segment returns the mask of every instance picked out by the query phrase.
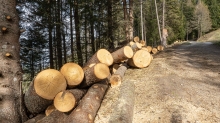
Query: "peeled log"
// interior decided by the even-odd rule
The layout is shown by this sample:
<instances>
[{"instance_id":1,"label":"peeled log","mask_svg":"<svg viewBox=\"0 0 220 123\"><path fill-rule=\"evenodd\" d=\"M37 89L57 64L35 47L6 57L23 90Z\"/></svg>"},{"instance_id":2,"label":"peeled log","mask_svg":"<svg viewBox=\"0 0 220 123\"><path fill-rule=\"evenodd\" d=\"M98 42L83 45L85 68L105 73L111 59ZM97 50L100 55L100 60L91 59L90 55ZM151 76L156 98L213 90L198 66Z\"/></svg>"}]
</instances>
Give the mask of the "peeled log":
<instances>
[{"instance_id":1,"label":"peeled log","mask_svg":"<svg viewBox=\"0 0 220 123\"><path fill-rule=\"evenodd\" d=\"M109 67L106 64L102 63L97 63L96 65L92 66L92 67L85 70L84 72L85 76L83 81L82 82L79 87L82 88L86 88L92 85L93 84L98 82L108 77L110 73Z\"/></svg>"},{"instance_id":2,"label":"peeled log","mask_svg":"<svg viewBox=\"0 0 220 123\"><path fill-rule=\"evenodd\" d=\"M52 100L48 100L41 97L36 93L33 85L34 85L32 81L29 86L29 88L27 92L25 93L24 100L25 105L27 109L30 113L34 115L39 114L39 113L44 111L47 107L53 103L53 101Z\"/></svg>"},{"instance_id":3,"label":"peeled log","mask_svg":"<svg viewBox=\"0 0 220 123\"><path fill-rule=\"evenodd\" d=\"M133 55L133 51L131 47L129 46L125 46L121 48L112 53L111 54L113 58L113 62L115 63L119 63L124 60L128 60L127 59L132 57Z\"/></svg>"},{"instance_id":4,"label":"peeled log","mask_svg":"<svg viewBox=\"0 0 220 123\"><path fill-rule=\"evenodd\" d=\"M111 87L116 87L120 85L121 85L122 79L123 78L128 66L125 64L123 64L123 65L119 67L115 73L110 77L110 81Z\"/></svg>"},{"instance_id":5,"label":"peeled log","mask_svg":"<svg viewBox=\"0 0 220 123\"><path fill-rule=\"evenodd\" d=\"M153 48L151 52L154 54L156 54L158 52L157 48Z\"/></svg>"},{"instance_id":6,"label":"peeled log","mask_svg":"<svg viewBox=\"0 0 220 123\"><path fill-rule=\"evenodd\" d=\"M142 68L147 67L150 63L152 58L151 57L150 53L148 51L144 50L138 50L131 59L129 59L127 63L128 63L128 65L133 67Z\"/></svg>"},{"instance_id":7,"label":"peeled log","mask_svg":"<svg viewBox=\"0 0 220 123\"><path fill-rule=\"evenodd\" d=\"M81 83L84 77L84 73L83 70L78 64L74 63L67 63L63 65L60 71L64 76L66 78L68 87L71 88L75 87Z\"/></svg>"},{"instance_id":8,"label":"peeled log","mask_svg":"<svg viewBox=\"0 0 220 123\"><path fill-rule=\"evenodd\" d=\"M95 84L90 87L86 94L82 99L80 103L71 113L67 118L68 119L64 122L67 123L93 123L97 112L101 104L103 98L108 87L108 79L106 79L99 83L97 83Z\"/></svg>"},{"instance_id":9,"label":"peeled log","mask_svg":"<svg viewBox=\"0 0 220 123\"><path fill-rule=\"evenodd\" d=\"M86 90L80 89L82 90L78 89L71 89L73 90L68 90L61 92L57 94L54 100L54 104L55 108L61 112L68 112L74 108L86 92Z\"/></svg>"},{"instance_id":10,"label":"peeled log","mask_svg":"<svg viewBox=\"0 0 220 123\"><path fill-rule=\"evenodd\" d=\"M34 88L37 94L43 98L50 100L53 100L57 93L61 92L59 91L64 91L66 89L67 85L65 78L60 72L54 69L48 69L40 72L36 77L34 81Z\"/></svg>"},{"instance_id":11,"label":"peeled log","mask_svg":"<svg viewBox=\"0 0 220 123\"><path fill-rule=\"evenodd\" d=\"M112 65L113 63L113 58L110 52L105 49L101 49L97 51L90 59L84 66L83 68L90 66L92 64L103 63L107 65L108 66Z\"/></svg>"}]
</instances>

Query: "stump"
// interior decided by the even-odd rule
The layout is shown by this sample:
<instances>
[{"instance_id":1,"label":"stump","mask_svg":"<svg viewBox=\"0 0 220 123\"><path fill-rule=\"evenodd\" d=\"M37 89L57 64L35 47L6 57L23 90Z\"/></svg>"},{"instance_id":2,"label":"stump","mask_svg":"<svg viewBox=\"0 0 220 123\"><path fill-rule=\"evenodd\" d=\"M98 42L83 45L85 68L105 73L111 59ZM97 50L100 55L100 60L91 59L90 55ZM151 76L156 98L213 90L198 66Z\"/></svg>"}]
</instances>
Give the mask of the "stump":
<instances>
[{"instance_id":1,"label":"stump","mask_svg":"<svg viewBox=\"0 0 220 123\"><path fill-rule=\"evenodd\" d=\"M105 49L99 49L90 59L84 66L83 68L86 67L90 66L92 64L103 63L107 65L108 66L112 65L113 63L113 59L111 53Z\"/></svg>"},{"instance_id":2,"label":"stump","mask_svg":"<svg viewBox=\"0 0 220 123\"><path fill-rule=\"evenodd\" d=\"M111 54L113 58L113 62L116 63L120 63L122 61L132 57L133 55L133 51L130 46L125 46L121 48L112 53Z\"/></svg>"},{"instance_id":3,"label":"stump","mask_svg":"<svg viewBox=\"0 0 220 123\"><path fill-rule=\"evenodd\" d=\"M67 63L63 65L60 71L64 76L66 78L67 84L69 88L73 88L80 84L82 81L84 77L84 72L83 70L78 64L74 63Z\"/></svg>"},{"instance_id":4,"label":"stump","mask_svg":"<svg viewBox=\"0 0 220 123\"><path fill-rule=\"evenodd\" d=\"M150 63L152 58L151 57L150 53L148 51L144 50L139 50L134 54L133 58L129 59L127 63L128 63L128 65L133 67L142 68L147 67Z\"/></svg>"},{"instance_id":5,"label":"stump","mask_svg":"<svg viewBox=\"0 0 220 123\"><path fill-rule=\"evenodd\" d=\"M92 85L93 84L98 82L108 77L110 73L109 67L106 64L102 63L97 63L97 64L93 66L90 68L86 69L86 71L84 71L85 75L84 79L80 85L79 88L86 88Z\"/></svg>"}]
</instances>

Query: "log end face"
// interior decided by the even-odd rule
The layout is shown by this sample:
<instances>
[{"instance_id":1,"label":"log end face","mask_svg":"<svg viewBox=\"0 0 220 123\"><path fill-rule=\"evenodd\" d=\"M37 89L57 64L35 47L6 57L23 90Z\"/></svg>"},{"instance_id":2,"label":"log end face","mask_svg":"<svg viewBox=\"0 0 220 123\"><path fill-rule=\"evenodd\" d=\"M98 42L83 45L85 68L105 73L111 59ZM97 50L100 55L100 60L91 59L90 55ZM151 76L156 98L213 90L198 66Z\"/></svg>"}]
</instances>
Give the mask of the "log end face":
<instances>
[{"instance_id":1,"label":"log end face","mask_svg":"<svg viewBox=\"0 0 220 123\"><path fill-rule=\"evenodd\" d=\"M110 72L109 68L106 64L100 63L99 63L95 65L94 68L94 73L96 77L100 79L104 79L109 76Z\"/></svg>"},{"instance_id":2,"label":"log end face","mask_svg":"<svg viewBox=\"0 0 220 123\"><path fill-rule=\"evenodd\" d=\"M48 69L41 71L36 77L34 81L34 88L37 94L41 97L45 99L52 100L56 95L58 93L61 91L65 90L67 86L66 81L63 75L58 71L54 69Z\"/></svg>"},{"instance_id":3,"label":"log end face","mask_svg":"<svg viewBox=\"0 0 220 123\"><path fill-rule=\"evenodd\" d=\"M80 84L83 80L84 76L84 72L83 70L78 64L74 63L65 63L67 64L63 65L60 71L64 76L66 78L68 86L70 87L74 87Z\"/></svg>"},{"instance_id":4,"label":"log end face","mask_svg":"<svg viewBox=\"0 0 220 123\"><path fill-rule=\"evenodd\" d=\"M74 107L76 102L75 98L73 94L69 92L59 92L56 96L54 100L54 104L55 108L61 112L67 112L73 109Z\"/></svg>"},{"instance_id":5,"label":"log end face","mask_svg":"<svg viewBox=\"0 0 220 123\"><path fill-rule=\"evenodd\" d=\"M132 58L134 53L131 47L129 46L125 46L124 49L124 53L127 58Z\"/></svg>"},{"instance_id":6,"label":"log end face","mask_svg":"<svg viewBox=\"0 0 220 123\"><path fill-rule=\"evenodd\" d=\"M105 49L100 49L97 53L97 57L100 62L106 64L108 66L112 65L113 63L113 58L110 52Z\"/></svg>"}]
</instances>

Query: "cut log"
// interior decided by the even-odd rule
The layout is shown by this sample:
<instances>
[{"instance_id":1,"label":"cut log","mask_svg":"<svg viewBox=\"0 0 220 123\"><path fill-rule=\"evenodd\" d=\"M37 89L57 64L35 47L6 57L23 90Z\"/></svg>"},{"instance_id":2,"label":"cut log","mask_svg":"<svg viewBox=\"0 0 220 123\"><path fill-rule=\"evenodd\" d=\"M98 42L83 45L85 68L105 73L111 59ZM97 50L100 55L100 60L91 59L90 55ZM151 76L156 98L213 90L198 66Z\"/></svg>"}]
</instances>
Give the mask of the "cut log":
<instances>
[{"instance_id":1,"label":"cut log","mask_svg":"<svg viewBox=\"0 0 220 123\"><path fill-rule=\"evenodd\" d=\"M158 51L160 51L164 50L164 47L162 45L158 45L157 48Z\"/></svg>"},{"instance_id":2,"label":"cut log","mask_svg":"<svg viewBox=\"0 0 220 123\"><path fill-rule=\"evenodd\" d=\"M54 100L54 105L57 110L61 112L68 112L74 108L86 92L86 90L80 89L82 90L78 89L71 89L73 90L69 90L63 91L57 94Z\"/></svg>"},{"instance_id":3,"label":"cut log","mask_svg":"<svg viewBox=\"0 0 220 123\"><path fill-rule=\"evenodd\" d=\"M151 55L151 60L153 60L153 55Z\"/></svg>"},{"instance_id":4,"label":"cut log","mask_svg":"<svg viewBox=\"0 0 220 123\"><path fill-rule=\"evenodd\" d=\"M108 121L108 123L132 123L133 117L134 108L135 98L135 86L134 81L130 80L126 80L128 81L124 81L120 87L120 93L117 102L114 103L117 104L112 106L113 110Z\"/></svg>"},{"instance_id":5,"label":"cut log","mask_svg":"<svg viewBox=\"0 0 220 123\"><path fill-rule=\"evenodd\" d=\"M55 109L54 111L53 111L47 116L38 121L37 123L65 123L65 119L67 118L67 114L63 112L61 112Z\"/></svg>"},{"instance_id":6,"label":"cut log","mask_svg":"<svg viewBox=\"0 0 220 123\"><path fill-rule=\"evenodd\" d=\"M133 55L133 51L131 47L129 46L125 46L121 48L112 53L111 54L113 58L113 62L115 63L119 63L124 60L131 58Z\"/></svg>"},{"instance_id":7,"label":"cut log","mask_svg":"<svg viewBox=\"0 0 220 123\"><path fill-rule=\"evenodd\" d=\"M156 54L158 52L157 48L153 48L151 52L154 54Z\"/></svg>"},{"instance_id":8,"label":"cut log","mask_svg":"<svg viewBox=\"0 0 220 123\"><path fill-rule=\"evenodd\" d=\"M50 105L50 107L49 105L45 111L45 115L47 116L52 112L57 109L55 107L54 105Z\"/></svg>"},{"instance_id":9,"label":"cut log","mask_svg":"<svg viewBox=\"0 0 220 123\"><path fill-rule=\"evenodd\" d=\"M139 42L140 40L138 36L134 37L134 42Z\"/></svg>"},{"instance_id":10,"label":"cut log","mask_svg":"<svg viewBox=\"0 0 220 123\"><path fill-rule=\"evenodd\" d=\"M37 94L34 88L34 85L32 81L29 86L29 88L25 94L24 98L24 102L26 107L29 112L35 116L36 114L40 114L39 113L44 111L47 107L53 103L53 101L52 100L48 100L41 97Z\"/></svg>"},{"instance_id":11,"label":"cut log","mask_svg":"<svg viewBox=\"0 0 220 123\"><path fill-rule=\"evenodd\" d=\"M64 76L66 78L67 84L69 88L73 88L80 84L82 81L84 77L84 73L83 70L78 64L74 63L67 63L63 65L60 71Z\"/></svg>"},{"instance_id":12,"label":"cut log","mask_svg":"<svg viewBox=\"0 0 220 123\"><path fill-rule=\"evenodd\" d=\"M135 51L136 53L136 51L141 49L142 47L143 46L139 43L137 42L135 43L131 46L131 47L134 53Z\"/></svg>"},{"instance_id":13,"label":"cut log","mask_svg":"<svg viewBox=\"0 0 220 123\"><path fill-rule=\"evenodd\" d=\"M146 41L142 40L140 40L140 44L143 46L147 45L146 44Z\"/></svg>"},{"instance_id":14,"label":"cut log","mask_svg":"<svg viewBox=\"0 0 220 123\"><path fill-rule=\"evenodd\" d=\"M147 48L149 53L151 53L152 49L152 47L150 46L145 47Z\"/></svg>"},{"instance_id":15,"label":"cut log","mask_svg":"<svg viewBox=\"0 0 220 123\"><path fill-rule=\"evenodd\" d=\"M34 89L35 89L37 94L43 98L50 100L53 100L57 93L66 89L67 85L65 78L60 72L54 69L48 69L41 71L36 77L34 81Z\"/></svg>"},{"instance_id":16,"label":"cut log","mask_svg":"<svg viewBox=\"0 0 220 123\"><path fill-rule=\"evenodd\" d=\"M111 71L112 74L114 74L120 66L118 65L120 64L113 64Z\"/></svg>"},{"instance_id":17,"label":"cut log","mask_svg":"<svg viewBox=\"0 0 220 123\"><path fill-rule=\"evenodd\" d=\"M90 59L84 66L83 68L91 65L92 64L103 63L107 65L108 66L112 65L113 63L113 58L110 52L105 49L99 49Z\"/></svg>"},{"instance_id":18,"label":"cut log","mask_svg":"<svg viewBox=\"0 0 220 123\"><path fill-rule=\"evenodd\" d=\"M129 42L129 46L131 46L135 43L132 41L131 41Z\"/></svg>"},{"instance_id":19,"label":"cut log","mask_svg":"<svg viewBox=\"0 0 220 123\"><path fill-rule=\"evenodd\" d=\"M97 83L95 84L90 87L86 94L82 99L80 103L71 113L67 118L66 122L64 123L93 123L97 112L101 104L103 98L108 87L108 79L106 79L99 83Z\"/></svg>"},{"instance_id":20,"label":"cut log","mask_svg":"<svg viewBox=\"0 0 220 123\"><path fill-rule=\"evenodd\" d=\"M111 76L110 81L111 87L117 87L121 85L122 79L123 78L126 71L128 67L127 64L123 64L123 65L119 67L115 73Z\"/></svg>"},{"instance_id":21,"label":"cut log","mask_svg":"<svg viewBox=\"0 0 220 123\"><path fill-rule=\"evenodd\" d=\"M85 75L84 79L80 85L79 88L86 88L92 85L93 84L98 82L108 77L110 73L109 67L106 64L102 63L97 63L97 64L93 66L91 68L85 69L87 70L83 72L85 73L84 77Z\"/></svg>"},{"instance_id":22,"label":"cut log","mask_svg":"<svg viewBox=\"0 0 220 123\"><path fill-rule=\"evenodd\" d=\"M145 50L139 50L134 54L133 58L129 59L127 63L128 63L128 65L133 67L142 68L146 67L150 64L151 60L151 57L149 52Z\"/></svg>"},{"instance_id":23,"label":"cut log","mask_svg":"<svg viewBox=\"0 0 220 123\"><path fill-rule=\"evenodd\" d=\"M142 47L141 50L145 50L148 51L148 48L146 47Z\"/></svg>"},{"instance_id":24,"label":"cut log","mask_svg":"<svg viewBox=\"0 0 220 123\"><path fill-rule=\"evenodd\" d=\"M40 120L44 118L45 116L45 114L38 114L38 115L24 122L25 123L35 123Z\"/></svg>"}]
</instances>

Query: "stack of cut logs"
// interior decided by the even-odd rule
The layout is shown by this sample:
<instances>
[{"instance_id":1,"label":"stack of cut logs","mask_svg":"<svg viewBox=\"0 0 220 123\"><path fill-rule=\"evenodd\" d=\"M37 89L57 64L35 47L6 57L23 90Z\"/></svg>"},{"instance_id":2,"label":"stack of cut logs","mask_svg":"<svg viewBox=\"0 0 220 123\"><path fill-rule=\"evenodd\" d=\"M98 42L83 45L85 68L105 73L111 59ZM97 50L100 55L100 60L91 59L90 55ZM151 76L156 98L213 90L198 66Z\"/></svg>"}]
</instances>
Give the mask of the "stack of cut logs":
<instances>
[{"instance_id":1,"label":"stack of cut logs","mask_svg":"<svg viewBox=\"0 0 220 123\"><path fill-rule=\"evenodd\" d=\"M113 87L118 87L121 83L126 70L130 67L143 68L147 67L151 62L153 58L151 54L151 51L154 55L157 51L163 50L163 46L158 46L157 48L153 48L149 46L145 46L146 42L138 39L140 38L135 36L134 41L129 42L128 45L122 47L118 49L111 53L105 49L101 49L97 51L83 67L82 67L75 63L67 63L63 65L60 71L53 69L47 69L40 72L34 79L30 84L29 88L24 97L25 106L30 114L30 119L25 123L89 123L93 122L102 100L110 84L112 88Z\"/></svg>"}]
</instances>

